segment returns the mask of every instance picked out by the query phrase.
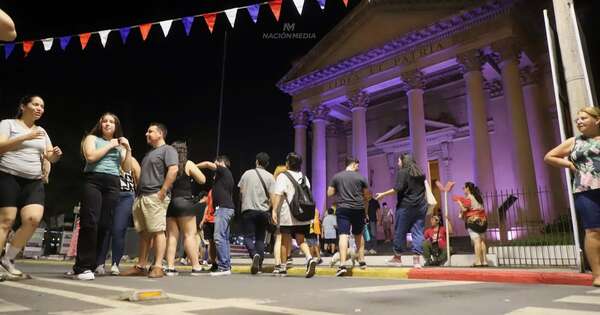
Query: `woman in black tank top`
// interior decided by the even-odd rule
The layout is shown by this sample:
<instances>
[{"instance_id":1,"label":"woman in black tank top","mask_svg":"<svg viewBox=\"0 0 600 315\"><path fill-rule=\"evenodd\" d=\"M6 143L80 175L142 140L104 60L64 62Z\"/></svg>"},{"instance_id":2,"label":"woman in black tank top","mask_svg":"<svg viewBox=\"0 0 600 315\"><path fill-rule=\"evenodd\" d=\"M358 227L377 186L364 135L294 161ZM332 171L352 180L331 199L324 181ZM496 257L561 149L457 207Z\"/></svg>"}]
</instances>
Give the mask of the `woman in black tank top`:
<instances>
[{"instance_id":1,"label":"woman in black tank top","mask_svg":"<svg viewBox=\"0 0 600 315\"><path fill-rule=\"evenodd\" d=\"M196 221L196 216L202 209L199 203L195 202L192 193L192 180L202 185L205 181L205 177L195 164L187 159L187 145L183 142L178 141L172 144L178 153L179 161L179 171L171 191L171 200L167 212L167 250L166 254L167 262L167 268L164 273L168 276L176 276L178 273L175 268L175 257L180 229L183 233L183 243L185 251L192 264L192 271L191 275L200 275L202 271L198 256L198 250L199 246L196 239L197 230Z\"/></svg>"}]
</instances>

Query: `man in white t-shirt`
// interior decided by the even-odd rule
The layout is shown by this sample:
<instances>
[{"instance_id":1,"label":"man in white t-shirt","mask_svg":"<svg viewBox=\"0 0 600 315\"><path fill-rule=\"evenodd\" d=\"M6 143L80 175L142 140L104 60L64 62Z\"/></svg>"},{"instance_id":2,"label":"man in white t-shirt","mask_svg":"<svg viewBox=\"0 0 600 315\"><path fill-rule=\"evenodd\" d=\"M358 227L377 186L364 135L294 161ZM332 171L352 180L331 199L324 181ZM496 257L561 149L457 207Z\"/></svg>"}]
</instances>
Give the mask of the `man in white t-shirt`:
<instances>
[{"instance_id":1,"label":"man in white t-shirt","mask_svg":"<svg viewBox=\"0 0 600 315\"><path fill-rule=\"evenodd\" d=\"M317 262L311 256L309 247L304 241L310 230L310 220L306 221L298 221L292 214L290 210L290 204L293 200L295 192L294 185L290 180L289 175L300 184L304 183L310 190L310 182L301 172L302 158L299 154L292 152L287 155L286 160L287 174L283 173L276 178L276 182L272 200L273 210L273 221L276 222L279 218L279 229L282 236L281 255L281 262L287 261L287 247L291 245L291 235L294 234L297 242L307 261L306 268L306 278L314 276ZM286 265L283 263L279 267L275 267L274 274L282 276L287 275Z\"/></svg>"}]
</instances>

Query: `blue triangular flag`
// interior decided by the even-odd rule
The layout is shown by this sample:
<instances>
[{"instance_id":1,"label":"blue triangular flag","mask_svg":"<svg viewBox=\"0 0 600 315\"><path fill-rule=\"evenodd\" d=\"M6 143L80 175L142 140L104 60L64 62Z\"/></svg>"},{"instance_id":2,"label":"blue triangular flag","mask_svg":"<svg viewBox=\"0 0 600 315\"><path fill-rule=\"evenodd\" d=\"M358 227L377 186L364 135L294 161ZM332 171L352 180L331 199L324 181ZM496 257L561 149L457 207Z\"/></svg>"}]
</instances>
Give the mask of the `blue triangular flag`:
<instances>
[{"instance_id":1,"label":"blue triangular flag","mask_svg":"<svg viewBox=\"0 0 600 315\"><path fill-rule=\"evenodd\" d=\"M326 4L326 0L317 0L319 4L321 9L324 10Z\"/></svg>"},{"instance_id":2,"label":"blue triangular flag","mask_svg":"<svg viewBox=\"0 0 600 315\"><path fill-rule=\"evenodd\" d=\"M130 27L123 27L125 28L120 28L119 31L120 34L123 42L123 44L125 44L127 39L130 32Z\"/></svg>"},{"instance_id":3,"label":"blue triangular flag","mask_svg":"<svg viewBox=\"0 0 600 315\"><path fill-rule=\"evenodd\" d=\"M14 49L15 45L14 43L8 43L4 44L5 55L5 59L9 59L8 58L11 54Z\"/></svg>"},{"instance_id":4,"label":"blue triangular flag","mask_svg":"<svg viewBox=\"0 0 600 315\"><path fill-rule=\"evenodd\" d=\"M191 28L194 18L195 17L183 17L182 20L182 22L184 26L186 34L187 35L189 36L190 30L191 32Z\"/></svg>"},{"instance_id":5,"label":"blue triangular flag","mask_svg":"<svg viewBox=\"0 0 600 315\"><path fill-rule=\"evenodd\" d=\"M258 22L257 21L260 8L260 4L256 4L248 7L247 9L254 23Z\"/></svg>"},{"instance_id":6,"label":"blue triangular flag","mask_svg":"<svg viewBox=\"0 0 600 315\"><path fill-rule=\"evenodd\" d=\"M69 36L66 36L60 37L60 46L62 49L64 51L69 43L71 38L70 34Z\"/></svg>"}]
</instances>

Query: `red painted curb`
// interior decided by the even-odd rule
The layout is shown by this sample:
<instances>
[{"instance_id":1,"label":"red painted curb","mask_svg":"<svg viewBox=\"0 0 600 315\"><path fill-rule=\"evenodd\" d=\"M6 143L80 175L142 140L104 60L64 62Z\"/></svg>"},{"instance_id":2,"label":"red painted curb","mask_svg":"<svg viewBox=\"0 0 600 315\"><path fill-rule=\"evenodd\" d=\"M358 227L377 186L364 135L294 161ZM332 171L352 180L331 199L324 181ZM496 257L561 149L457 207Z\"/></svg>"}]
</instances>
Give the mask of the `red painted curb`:
<instances>
[{"instance_id":1,"label":"red painted curb","mask_svg":"<svg viewBox=\"0 0 600 315\"><path fill-rule=\"evenodd\" d=\"M439 268L413 268L408 273L408 279L448 280L474 281L487 282L513 283L532 284L552 284L573 285L592 286L592 275L572 272L522 271L517 270L513 271L486 269L482 268L477 270L469 269Z\"/></svg>"}]
</instances>

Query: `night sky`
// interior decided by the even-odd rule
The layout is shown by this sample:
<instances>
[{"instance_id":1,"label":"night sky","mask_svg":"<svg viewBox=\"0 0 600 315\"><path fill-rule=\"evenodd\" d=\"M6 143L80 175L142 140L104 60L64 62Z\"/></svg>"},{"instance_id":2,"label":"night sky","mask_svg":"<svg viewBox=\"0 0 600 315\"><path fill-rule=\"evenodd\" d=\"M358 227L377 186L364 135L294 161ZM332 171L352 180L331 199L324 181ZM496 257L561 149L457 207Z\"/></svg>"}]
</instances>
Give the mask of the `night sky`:
<instances>
[{"instance_id":1,"label":"night sky","mask_svg":"<svg viewBox=\"0 0 600 315\"><path fill-rule=\"evenodd\" d=\"M47 188L47 215L70 212L79 199L81 188L83 160L79 152L80 141L103 112L110 111L118 115L134 150L134 155L140 160L148 149L144 135L149 121L164 122L169 129L168 141L187 140L191 160L215 159L224 31L228 30L223 119L220 152L231 157L234 177L237 181L244 170L253 167L255 154L262 150L272 155L272 168L283 161L286 153L293 149L293 130L288 116L291 98L278 90L275 84L284 74L360 1L350 0L348 9L344 7L342 0L328 0L324 13L315 0L306 0L303 15L299 16L291 0L284 0L279 24L265 5L261 8L258 22L255 26L246 12L238 12L235 29L231 29L224 14L218 16L214 33L210 34L203 20L196 17L189 37L185 35L182 22L174 22L166 39L158 25L154 25L145 43L138 30L133 28L124 46L117 31L110 34L106 48L102 48L98 35L93 35L86 49L82 52L78 37L73 37L65 52L60 49L56 40L51 52L45 52L41 43L37 43L28 57L24 59L21 45L17 46L8 60L0 60L0 118L10 118L14 115L19 97L31 93L40 94L46 102L46 112L40 123L48 132L55 145L59 145L65 153L64 158L54 166L50 184ZM140 24L222 10L255 3L259 1L172 0L166 1L82 1L76 2L19 0L15 1L0 1L0 7L14 19L18 35L17 41L67 35ZM577 0L578 13L587 35L595 77L600 80L596 57L599 51L598 35L592 37L591 30L598 29L598 19L593 17L592 1ZM262 33L282 32L283 23L295 23L295 32L316 33L316 39L262 39Z\"/></svg>"}]
</instances>

